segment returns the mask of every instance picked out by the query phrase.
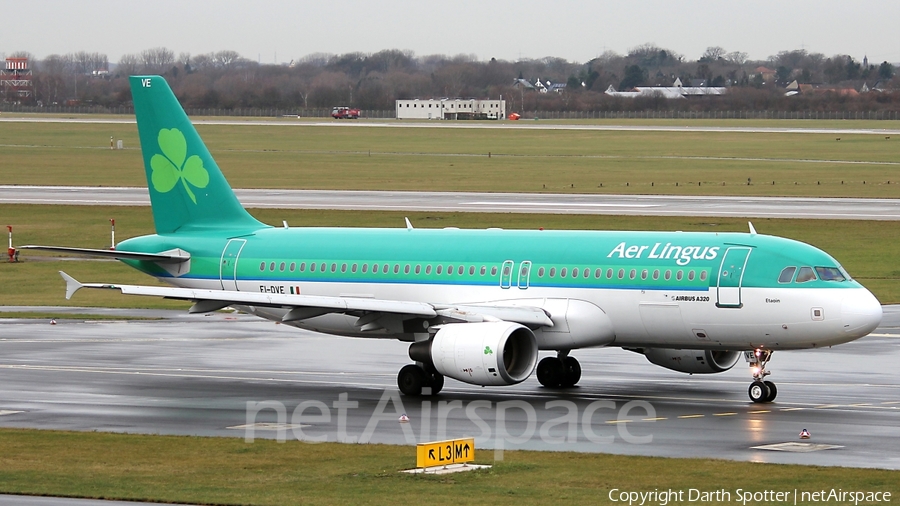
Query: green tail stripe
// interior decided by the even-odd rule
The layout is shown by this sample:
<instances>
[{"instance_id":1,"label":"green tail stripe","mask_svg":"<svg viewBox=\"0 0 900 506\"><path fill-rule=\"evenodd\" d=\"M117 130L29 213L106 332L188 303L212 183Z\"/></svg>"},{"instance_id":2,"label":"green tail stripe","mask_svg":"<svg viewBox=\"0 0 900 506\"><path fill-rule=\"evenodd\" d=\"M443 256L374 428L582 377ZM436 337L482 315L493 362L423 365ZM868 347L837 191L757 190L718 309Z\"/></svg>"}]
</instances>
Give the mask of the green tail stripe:
<instances>
[{"instance_id":1,"label":"green tail stripe","mask_svg":"<svg viewBox=\"0 0 900 506\"><path fill-rule=\"evenodd\" d=\"M130 76L130 82L156 231L160 234L211 229L239 232L255 230L266 226L255 219L243 208L164 78L157 76Z\"/></svg>"}]
</instances>

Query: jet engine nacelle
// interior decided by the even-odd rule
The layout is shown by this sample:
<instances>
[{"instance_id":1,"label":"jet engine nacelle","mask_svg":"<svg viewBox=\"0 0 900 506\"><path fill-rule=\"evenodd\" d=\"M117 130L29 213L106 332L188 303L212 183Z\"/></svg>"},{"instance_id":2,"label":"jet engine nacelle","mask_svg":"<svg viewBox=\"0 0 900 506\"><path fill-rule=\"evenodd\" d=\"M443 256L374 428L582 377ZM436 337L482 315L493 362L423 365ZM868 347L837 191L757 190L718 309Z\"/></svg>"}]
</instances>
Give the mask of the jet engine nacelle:
<instances>
[{"instance_id":1,"label":"jet engine nacelle","mask_svg":"<svg viewBox=\"0 0 900 506\"><path fill-rule=\"evenodd\" d=\"M496 386L517 384L528 378L535 369L538 353L536 338L531 330L521 324L501 321L497 322L463 323L443 325L431 341L415 343L409 347L409 355L414 360L433 365L436 370L445 376L467 383L484 386Z\"/></svg>"},{"instance_id":2,"label":"jet engine nacelle","mask_svg":"<svg viewBox=\"0 0 900 506\"><path fill-rule=\"evenodd\" d=\"M736 363L741 355L740 351L712 350L666 349L658 348L646 348L642 352L650 362L656 365L679 372L704 374L724 372L732 368Z\"/></svg>"}]
</instances>

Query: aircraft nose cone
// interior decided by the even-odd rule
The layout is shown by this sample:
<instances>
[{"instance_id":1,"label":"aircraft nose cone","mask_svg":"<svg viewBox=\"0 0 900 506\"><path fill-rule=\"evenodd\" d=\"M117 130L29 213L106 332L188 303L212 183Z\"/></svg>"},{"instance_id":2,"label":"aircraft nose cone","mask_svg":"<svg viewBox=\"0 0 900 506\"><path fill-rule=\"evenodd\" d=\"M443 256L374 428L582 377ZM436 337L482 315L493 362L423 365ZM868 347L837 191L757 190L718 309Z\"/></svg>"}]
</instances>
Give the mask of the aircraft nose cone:
<instances>
[{"instance_id":1,"label":"aircraft nose cone","mask_svg":"<svg viewBox=\"0 0 900 506\"><path fill-rule=\"evenodd\" d=\"M882 320L882 307L876 298L867 290L862 289L860 290L854 290L853 294L843 299L841 309L841 314L844 332L856 338L862 337L875 330Z\"/></svg>"}]
</instances>

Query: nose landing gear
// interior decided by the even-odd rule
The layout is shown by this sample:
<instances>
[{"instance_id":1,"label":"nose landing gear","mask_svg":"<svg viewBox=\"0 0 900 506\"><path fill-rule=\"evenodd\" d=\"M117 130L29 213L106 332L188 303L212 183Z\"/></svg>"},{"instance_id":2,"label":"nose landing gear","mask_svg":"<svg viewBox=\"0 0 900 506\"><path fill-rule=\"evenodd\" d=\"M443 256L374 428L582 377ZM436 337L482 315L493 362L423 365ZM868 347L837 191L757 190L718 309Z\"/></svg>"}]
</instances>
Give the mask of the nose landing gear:
<instances>
[{"instance_id":1,"label":"nose landing gear","mask_svg":"<svg viewBox=\"0 0 900 506\"><path fill-rule=\"evenodd\" d=\"M777 389L774 383L764 379L772 372L766 370L766 365L771 358L773 351L762 349L757 349L747 355L754 381L750 386L748 392L750 399L755 403L765 403L772 402L777 395Z\"/></svg>"}]
</instances>

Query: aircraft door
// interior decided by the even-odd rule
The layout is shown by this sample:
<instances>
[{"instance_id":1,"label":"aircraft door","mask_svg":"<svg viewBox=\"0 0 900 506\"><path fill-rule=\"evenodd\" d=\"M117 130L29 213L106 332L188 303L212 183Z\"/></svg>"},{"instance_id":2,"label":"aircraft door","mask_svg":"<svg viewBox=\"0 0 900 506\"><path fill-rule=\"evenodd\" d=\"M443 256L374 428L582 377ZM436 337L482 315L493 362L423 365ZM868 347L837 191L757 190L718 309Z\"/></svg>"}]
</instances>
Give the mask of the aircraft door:
<instances>
[{"instance_id":1,"label":"aircraft door","mask_svg":"<svg viewBox=\"0 0 900 506\"><path fill-rule=\"evenodd\" d=\"M220 281L223 290L237 291L237 265L239 256L242 249L246 245L246 240L242 239L230 239L223 250L220 262Z\"/></svg>"},{"instance_id":2,"label":"aircraft door","mask_svg":"<svg viewBox=\"0 0 900 506\"><path fill-rule=\"evenodd\" d=\"M724 308L742 308L741 291L742 280L747 262L751 251L750 247L729 247L726 251L721 264L718 276L717 291L717 307Z\"/></svg>"},{"instance_id":3,"label":"aircraft door","mask_svg":"<svg viewBox=\"0 0 900 506\"><path fill-rule=\"evenodd\" d=\"M517 285L519 289L527 289L529 286L530 274L532 263L531 261L523 261L520 265L518 275L518 280Z\"/></svg>"},{"instance_id":4,"label":"aircraft door","mask_svg":"<svg viewBox=\"0 0 900 506\"><path fill-rule=\"evenodd\" d=\"M500 285L502 289L507 289L511 287L514 262L511 260L507 260L502 263L501 272Z\"/></svg>"}]
</instances>

